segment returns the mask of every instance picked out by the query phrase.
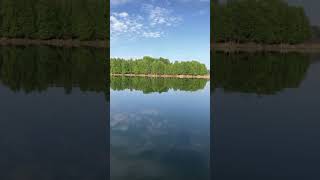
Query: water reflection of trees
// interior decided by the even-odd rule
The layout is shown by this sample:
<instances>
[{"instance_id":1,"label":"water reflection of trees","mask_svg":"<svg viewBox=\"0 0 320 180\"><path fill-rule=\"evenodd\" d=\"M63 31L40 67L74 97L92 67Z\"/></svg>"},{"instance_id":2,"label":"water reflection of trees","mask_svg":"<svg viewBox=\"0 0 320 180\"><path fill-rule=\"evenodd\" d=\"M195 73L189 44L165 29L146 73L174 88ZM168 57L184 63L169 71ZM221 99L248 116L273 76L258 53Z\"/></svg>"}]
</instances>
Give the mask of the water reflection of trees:
<instances>
[{"instance_id":1,"label":"water reflection of trees","mask_svg":"<svg viewBox=\"0 0 320 180\"><path fill-rule=\"evenodd\" d=\"M78 87L83 91L106 92L108 89L105 80L106 74L105 51L100 49L88 48L56 48L44 46L36 46L32 47L0 47L0 79L1 83L7 86L13 91L23 91L27 93L34 91L44 91L53 86L63 87L67 93L71 92L73 87Z\"/></svg>"},{"instance_id":2,"label":"water reflection of trees","mask_svg":"<svg viewBox=\"0 0 320 180\"><path fill-rule=\"evenodd\" d=\"M132 90L136 90L143 91L143 93L149 93L156 92L160 93L169 91L171 89L175 90L190 91L194 91L204 89L205 86L208 80L204 79L190 79L168 78L158 78L138 77L113 76L111 79L110 85L111 89L116 90L123 90L127 89Z\"/></svg>"},{"instance_id":3,"label":"water reflection of trees","mask_svg":"<svg viewBox=\"0 0 320 180\"><path fill-rule=\"evenodd\" d=\"M293 53L288 54L274 53L264 53L254 54L242 53L230 54L219 52L212 54L212 72L214 73L213 77L214 87L222 88L227 92L237 92L263 94L273 94L287 88L295 88L299 86L305 76L310 63L309 55Z\"/></svg>"}]
</instances>

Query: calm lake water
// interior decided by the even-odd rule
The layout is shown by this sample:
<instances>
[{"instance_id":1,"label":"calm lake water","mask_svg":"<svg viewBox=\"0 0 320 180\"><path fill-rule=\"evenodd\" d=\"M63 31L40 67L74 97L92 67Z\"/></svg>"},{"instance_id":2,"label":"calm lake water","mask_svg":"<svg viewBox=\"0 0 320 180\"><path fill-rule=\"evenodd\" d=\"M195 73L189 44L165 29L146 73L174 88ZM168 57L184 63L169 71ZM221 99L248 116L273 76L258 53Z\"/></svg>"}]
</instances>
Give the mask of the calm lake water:
<instances>
[{"instance_id":1,"label":"calm lake water","mask_svg":"<svg viewBox=\"0 0 320 180\"><path fill-rule=\"evenodd\" d=\"M184 179L196 180L209 179L210 143L210 82L206 80L193 79L144 78L132 77L113 77L111 80L110 104L111 116L110 123L111 173L111 180L134 180L138 179L179 180Z\"/></svg>"},{"instance_id":2,"label":"calm lake water","mask_svg":"<svg viewBox=\"0 0 320 180\"><path fill-rule=\"evenodd\" d=\"M212 91L212 129L211 133L212 155L212 164L213 180L232 180L236 179L257 180L283 180L320 179L320 145L319 141L320 133L320 55L300 54L231 54L215 53L213 57L212 66L215 73Z\"/></svg>"},{"instance_id":3,"label":"calm lake water","mask_svg":"<svg viewBox=\"0 0 320 180\"><path fill-rule=\"evenodd\" d=\"M104 80L105 72L104 59L105 55L103 50L83 48L69 49L42 47L0 47L0 170L1 168L0 179L5 180L19 180L23 179L42 180L77 180L84 179L105 180L108 176L108 139L106 133L109 118L106 94L108 90Z\"/></svg>"}]
</instances>

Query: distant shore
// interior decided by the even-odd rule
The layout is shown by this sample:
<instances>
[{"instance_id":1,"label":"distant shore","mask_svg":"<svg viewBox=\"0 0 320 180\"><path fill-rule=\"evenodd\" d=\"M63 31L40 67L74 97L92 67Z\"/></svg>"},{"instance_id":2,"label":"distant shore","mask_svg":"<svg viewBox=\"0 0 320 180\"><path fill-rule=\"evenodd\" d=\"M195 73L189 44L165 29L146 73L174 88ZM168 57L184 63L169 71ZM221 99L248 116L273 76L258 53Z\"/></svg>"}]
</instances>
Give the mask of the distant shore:
<instances>
[{"instance_id":1,"label":"distant shore","mask_svg":"<svg viewBox=\"0 0 320 180\"><path fill-rule=\"evenodd\" d=\"M212 46L213 51L234 52L263 52L261 51L270 52L293 52L310 53L314 53L319 52L320 54L320 42L313 43L309 42L311 43L298 44L294 45L290 44L276 44L272 45L266 44L246 43L240 44L242 43L214 43Z\"/></svg>"},{"instance_id":2,"label":"distant shore","mask_svg":"<svg viewBox=\"0 0 320 180\"><path fill-rule=\"evenodd\" d=\"M84 46L88 47L101 48L106 48L107 46L107 41L105 40L101 40L83 41L71 39L52 39L48 40L32 39L19 39L13 38L15 39L5 38L0 38L0 44L1 46L12 45L19 45L23 46L34 45L45 45L63 47L79 47Z\"/></svg>"},{"instance_id":3,"label":"distant shore","mask_svg":"<svg viewBox=\"0 0 320 180\"><path fill-rule=\"evenodd\" d=\"M210 75L209 74L207 75L162 75L146 74L111 74L111 76L118 76L135 77L145 77L162 78L178 78L185 79L183 78L194 79L210 79Z\"/></svg>"}]
</instances>

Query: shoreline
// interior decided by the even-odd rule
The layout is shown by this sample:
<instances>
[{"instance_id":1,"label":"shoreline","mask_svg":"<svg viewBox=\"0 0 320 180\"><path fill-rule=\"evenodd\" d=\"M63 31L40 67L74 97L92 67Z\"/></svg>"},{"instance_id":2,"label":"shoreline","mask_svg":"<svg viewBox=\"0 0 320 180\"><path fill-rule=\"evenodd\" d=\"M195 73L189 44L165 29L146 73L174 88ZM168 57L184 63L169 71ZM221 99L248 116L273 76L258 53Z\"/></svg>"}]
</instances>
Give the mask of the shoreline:
<instances>
[{"instance_id":1,"label":"shoreline","mask_svg":"<svg viewBox=\"0 0 320 180\"><path fill-rule=\"evenodd\" d=\"M84 47L103 48L107 48L107 40L97 40L87 41L83 41L72 39L52 39L48 40L34 39L27 39L11 38L13 39L7 38L0 38L0 46L5 46L9 45L20 46L39 45L44 45L62 47Z\"/></svg>"},{"instance_id":2,"label":"shoreline","mask_svg":"<svg viewBox=\"0 0 320 180\"><path fill-rule=\"evenodd\" d=\"M205 79L210 80L210 76L209 74L207 75L161 75L145 74L111 74L111 76L118 76L135 77L144 77L161 78L171 78L188 79Z\"/></svg>"},{"instance_id":3,"label":"shoreline","mask_svg":"<svg viewBox=\"0 0 320 180\"><path fill-rule=\"evenodd\" d=\"M213 51L232 52L278 52L285 53L290 52L311 53L315 53L319 52L320 54L320 42L315 43L311 43L297 44L296 45L290 44L265 44L247 43L243 43L243 44L227 42L228 43L213 43L212 45L212 49Z\"/></svg>"}]
</instances>

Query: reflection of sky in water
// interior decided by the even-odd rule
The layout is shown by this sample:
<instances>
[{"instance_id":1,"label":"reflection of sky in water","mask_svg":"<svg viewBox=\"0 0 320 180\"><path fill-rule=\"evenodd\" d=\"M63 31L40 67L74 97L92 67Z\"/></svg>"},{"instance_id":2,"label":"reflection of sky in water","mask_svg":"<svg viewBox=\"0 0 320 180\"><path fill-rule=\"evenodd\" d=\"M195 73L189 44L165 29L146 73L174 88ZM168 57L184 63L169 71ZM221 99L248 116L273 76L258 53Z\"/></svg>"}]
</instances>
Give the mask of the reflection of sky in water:
<instances>
[{"instance_id":1,"label":"reflection of sky in water","mask_svg":"<svg viewBox=\"0 0 320 180\"><path fill-rule=\"evenodd\" d=\"M209 96L209 81L204 89L193 92L175 91L171 90L166 93L160 93L144 94L138 91L115 91L111 90L111 117L110 121L111 129L111 175L112 179L125 179L129 177L132 179L150 178L171 179L177 179L181 178L190 179L198 179L207 178L208 174L210 127L209 115L210 113L209 105L210 101Z\"/></svg>"}]
</instances>

